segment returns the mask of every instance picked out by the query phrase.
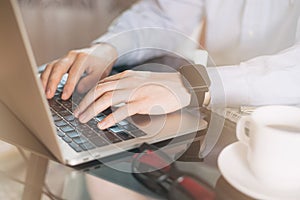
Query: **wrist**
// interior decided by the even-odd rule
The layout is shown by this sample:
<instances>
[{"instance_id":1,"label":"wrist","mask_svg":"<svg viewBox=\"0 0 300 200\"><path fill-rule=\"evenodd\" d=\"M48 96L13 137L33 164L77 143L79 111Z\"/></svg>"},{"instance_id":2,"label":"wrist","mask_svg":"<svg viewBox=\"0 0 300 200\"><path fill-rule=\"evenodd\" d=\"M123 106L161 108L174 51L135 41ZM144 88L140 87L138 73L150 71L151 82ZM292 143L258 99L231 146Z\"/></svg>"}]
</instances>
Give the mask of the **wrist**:
<instances>
[{"instance_id":1,"label":"wrist","mask_svg":"<svg viewBox=\"0 0 300 200\"><path fill-rule=\"evenodd\" d=\"M91 55L97 58L97 65L102 68L103 72L102 71L103 74L101 78L103 78L109 75L110 74L112 69L115 64L118 57L118 55L117 51L115 47L108 43L104 43L100 42L102 43L96 43L92 45L89 49Z\"/></svg>"},{"instance_id":2,"label":"wrist","mask_svg":"<svg viewBox=\"0 0 300 200\"><path fill-rule=\"evenodd\" d=\"M117 60L118 56L118 52L116 48L112 45L108 43L102 42L94 44L90 47L90 48L94 50L96 53L97 55L98 53L98 52L104 57L110 59L108 60L113 60L115 62Z\"/></svg>"},{"instance_id":3,"label":"wrist","mask_svg":"<svg viewBox=\"0 0 300 200\"><path fill-rule=\"evenodd\" d=\"M210 80L205 67L201 65L189 65L185 66L182 66L179 70L179 71L182 76L182 81L185 87L189 92L191 95L191 99L190 106L197 107L207 106L209 104L210 100L209 88L210 84Z\"/></svg>"}]
</instances>

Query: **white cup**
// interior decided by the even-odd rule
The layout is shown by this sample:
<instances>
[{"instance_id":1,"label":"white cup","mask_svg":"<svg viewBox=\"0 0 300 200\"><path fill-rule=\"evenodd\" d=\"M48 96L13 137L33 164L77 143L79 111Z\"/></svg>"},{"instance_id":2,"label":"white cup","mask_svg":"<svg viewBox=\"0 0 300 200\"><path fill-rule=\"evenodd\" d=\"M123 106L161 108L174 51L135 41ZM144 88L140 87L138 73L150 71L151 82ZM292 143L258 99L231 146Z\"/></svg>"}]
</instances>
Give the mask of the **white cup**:
<instances>
[{"instance_id":1,"label":"white cup","mask_svg":"<svg viewBox=\"0 0 300 200\"><path fill-rule=\"evenodd\" d=\"M266 186L273 189L290 190L300 189L300 108L287 106L265 106L257 109L249 116L242 117L238 122L236 133L238 140L244 143L248 147L247 152L247 158L249 167L256 179Z\"/></svg>"}]
</instances>

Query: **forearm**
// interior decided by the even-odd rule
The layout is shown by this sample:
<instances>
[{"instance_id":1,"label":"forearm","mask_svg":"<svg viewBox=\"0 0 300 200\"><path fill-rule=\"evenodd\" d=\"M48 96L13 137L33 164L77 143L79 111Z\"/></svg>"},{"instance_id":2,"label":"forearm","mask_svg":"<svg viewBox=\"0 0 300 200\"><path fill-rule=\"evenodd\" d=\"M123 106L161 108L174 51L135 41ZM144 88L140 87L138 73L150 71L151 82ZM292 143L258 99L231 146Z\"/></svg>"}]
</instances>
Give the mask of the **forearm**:
<instances>
[{"instance_id":1,"label":"forearm","mask_svg":"<svg viewBox=\"0 0 300 200\"><path fill-rule=\"evenodd\" d=\"M179 46L187 42L191 42L189 38L199 22L202 14L202 1L190 0L183 1L169 0L142 0L130 9L122 14L109 29L108 32L101 37L94 41L94 43L103 42L109 43L117 49L119 56L117 64L123 64L130 65L138 63L154 57L162 55L167 51L172 52L177 51ZM187 16L190 20L185 20Z\"/></svg>"},{"instance_id":2,"label":"forearm","mask_svg":"<svg viewBox=\"0 0 300 200\"><path fill-rule=\"evenodd\" d=\"M288 104L292 105L300 103L300 92L299 88L300 82L300 45L298 44L290 48L275 55L258 57L242 63L240 65L232 66L227 66L215 68L208 68L208 73L210 74L212 82L211 90L219 90L224 95L216 94L211 94L212 98L212 103L219 104L222 100L228 106L253 105L255 106L271 104ZM221 84L216 85L216 82Z\"/></svg>"}]
</instances>

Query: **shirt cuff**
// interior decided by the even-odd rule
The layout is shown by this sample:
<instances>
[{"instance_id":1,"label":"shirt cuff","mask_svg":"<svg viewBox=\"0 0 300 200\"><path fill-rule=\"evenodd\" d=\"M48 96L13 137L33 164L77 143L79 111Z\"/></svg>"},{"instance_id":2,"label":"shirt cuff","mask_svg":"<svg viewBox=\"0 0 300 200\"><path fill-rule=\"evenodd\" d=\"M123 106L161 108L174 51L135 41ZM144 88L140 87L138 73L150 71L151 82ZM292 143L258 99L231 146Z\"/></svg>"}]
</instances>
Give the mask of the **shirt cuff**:
<instances>
[{"instance_id":1,"label":"shirt cuff","mask_svg":"<svg viewBox=\"0 0 300 200\"><path fill-rule=\"evenodd\" d=\"M210 88L211 100L211 105L217 105L219 104L230 107L235 107L243 105L249 105L249 87L247 79L247 75L246 71L243 66L233 65L235 66L212 67L208 67L207 70L209 76L212 83Z\"/></svg>"}]
</instances>

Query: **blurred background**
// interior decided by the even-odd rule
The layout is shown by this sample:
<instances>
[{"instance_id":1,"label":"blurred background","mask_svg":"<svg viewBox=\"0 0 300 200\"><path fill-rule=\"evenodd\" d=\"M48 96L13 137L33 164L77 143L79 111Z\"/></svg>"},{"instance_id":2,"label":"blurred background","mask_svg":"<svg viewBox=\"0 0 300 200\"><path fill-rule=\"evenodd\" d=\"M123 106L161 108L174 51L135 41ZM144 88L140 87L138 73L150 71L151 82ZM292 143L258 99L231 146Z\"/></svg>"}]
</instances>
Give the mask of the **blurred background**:
<instances>
[{"instance_id":1,"label":"blurred background","mask_svg":"<svg viewBox=\"0 0 300 200\"><path fill-rule=\"evenodd\" d=\"M136 0L19 0L20 7L30 40L36 59L38 65L48 62L64 55L70 50L86 47L95 39L105 32L112 21L125 10L131 6Z\"/></svg>"}]
</instances>

